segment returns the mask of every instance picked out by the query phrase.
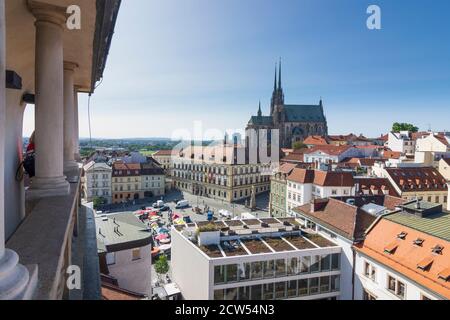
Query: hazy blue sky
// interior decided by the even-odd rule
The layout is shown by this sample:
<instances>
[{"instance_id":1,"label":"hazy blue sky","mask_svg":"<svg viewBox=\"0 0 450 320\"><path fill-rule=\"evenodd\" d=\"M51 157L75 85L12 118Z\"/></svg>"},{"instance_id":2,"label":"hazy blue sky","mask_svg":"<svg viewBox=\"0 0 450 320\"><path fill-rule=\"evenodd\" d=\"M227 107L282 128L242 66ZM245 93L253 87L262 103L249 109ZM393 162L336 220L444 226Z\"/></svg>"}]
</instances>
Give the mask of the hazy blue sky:
<instances>
[{"instance_id":1,"label":"hazy blue sky","mask_svg":"<svg viewBox=\"0 0 450 320\"><path fill-rule=\"evenodd\" d=\"M450 129L450 0L421 1L310 0L123 0L103 83L92 98L92 129L94 137L171 137L173 131L182 128L191 129L195 120L202 121L205 128L230 129L243 129L261 100L264 113L268 113L275 63L280 55L283 60L283 81L287 104L315 104L323 97L330 133L363 133L369 136L377 136L388 130L395 121L413 122L425 131L430 126L436 130ZM366 9L371 4L380 5L382 12L382 31L371 31L366 28ZM80 96L80 136L88 136L87 96ZM31 127L31 112L27 112L24 125Z\"/></svg>"}]
</instances>

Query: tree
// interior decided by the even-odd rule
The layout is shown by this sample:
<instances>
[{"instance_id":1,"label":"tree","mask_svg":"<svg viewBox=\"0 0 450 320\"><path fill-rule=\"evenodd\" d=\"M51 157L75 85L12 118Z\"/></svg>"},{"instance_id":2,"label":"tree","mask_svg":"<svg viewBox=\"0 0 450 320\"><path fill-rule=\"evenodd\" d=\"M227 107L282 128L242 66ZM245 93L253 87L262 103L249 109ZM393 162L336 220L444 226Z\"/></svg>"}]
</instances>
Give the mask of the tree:
<instances>
[{"instance_id":1,"label":"tree","mask_svg":"<svg viewBox=\"0 0 450 320\"><path fill-rule=\"evenodd\" d=\"M101 205L102 206L106 204L106 199L105 199L101 197L95 197L93 200L93 205L94 209L98 209Z\"/></svg>"},{"instance_id":2,"label":"tree","mask_svg":"<svg viewBox=\"0 0 450 320\"><path fill-rule=\"evenodd\" d=\"M404 123L397 123L397 122L393 124L392 131L394 132L407 131L412 132L414 133L419 131L419 128L413 125L414 124Z\"/></svg>"},{"instance_id":3,"label":"tree","mask_svg":"<svg viewBox=\"0 0 450 320\"><path fill-rule=\"evenodd\" d=\"M169 265L167 257L165 254L161 255L155 264L155 270L159 277L160 276L161 276L168 273L170 268Z\"/></svg>"},{"instance_id":4,"label":"tree","mask_svg":"<svg viewBox=\"0 0 450 320\"><path fill-rule=\"evenodd\" d=\"M293 143L293 148L294 150L298 150L303 149L308 147L301 141L298 141Z\"/></svg>"}]
</instances>

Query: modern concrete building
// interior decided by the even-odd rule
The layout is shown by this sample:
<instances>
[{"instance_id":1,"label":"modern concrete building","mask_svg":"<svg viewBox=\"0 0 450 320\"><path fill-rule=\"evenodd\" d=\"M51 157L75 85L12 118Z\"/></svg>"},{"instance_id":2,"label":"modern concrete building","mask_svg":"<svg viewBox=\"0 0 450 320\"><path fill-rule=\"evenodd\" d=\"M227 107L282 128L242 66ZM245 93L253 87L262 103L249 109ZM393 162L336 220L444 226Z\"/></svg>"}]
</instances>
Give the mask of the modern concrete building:
<instances>
[{"instance_id":1,"label":"modern concrete building","mask_svg":"<svg viewBox=\"0 0 450 320\"><path fill-rule=\"evenodd\" d=\"M198 223L194 226L179 226L172 229L172 275L185 300L273 300L277 299L302 300L334 300L340 298L341 253L342 249L336 244L310 231L300 229L297 221L292 218L236 220L225 222L217 222L212 225Z\"/></svg>"},{"instance_id":2,"label":"modern concrete building","mask_svg":"<svg viewBox=\"0 0 450 320\"><path fill-rule=\"evenodd\" d=\"M414 201L403 205L399 210L378 218L368 231L364 242L356 245L355 266L357 279L355 289L355 299L370 300L450 300L450 253L447 249L450 245L450 213L442 211L442 205L423 202Z\"/></svg>"},{"instance_id":3,"label":"modern concrete building","mask_svg":"<svg viewBox=\"0 0 450 320\"><path fill-rule=\"evenodd\" d=\"M92 161L83 167L85 172L84 181L83 185L84 197L86 201L90 202L97 198L104 199L105 204L110 204L112 201L112 189L111 185L112 177L112 168L105 163L96 163Z\"/></svg>"},{"instance_id":4,"label":"modern concrete building","mask_svg":"<svg viewBox=\"0 0 450 320\"><path fill-rule=\"evenodd\" d=\"M0 0L0 93L0 299L71 299L76 291L69 291L66 285L68 267L74 263L79 265L84 276L94 274L78 293L81 298L94 299L100 296L99 291L92 287L100 288L95 269L89 269L87 264L77 258L77 252L81 252L84 241L93 235L86 228L89 221L86 207L80 207L81 173L78 160L78 111L77 98L79 93L93 93L97 82L102 78L120 4L119 0L102 1L70 0L56 0L34 1ZM35 167L36 175L26 190L23 179L17 179L17 169L22 160L23 115L27 104L35 104ZM69 30L67 25L68 9L72 5L78 6L82 13L81 28ZM95 254L90 261L95 261Z\"/></svg>"},{"instance_id":5,"label":"modern concrete building","mask_svg":"<svg viewBox=\"0 0 450 320\"><path fill-rule=\"evenodd\" d=\"M104 274L116 280L119 287L126 290L146 295L150 298L152 294L151 281L151 272L152 260L151 256L152 242L152 235L145 225L131 212L126 212L115 214L96 216L95 220L97 235L98 251L100 263L100 271Z\"/></svg>"}]
</instances>

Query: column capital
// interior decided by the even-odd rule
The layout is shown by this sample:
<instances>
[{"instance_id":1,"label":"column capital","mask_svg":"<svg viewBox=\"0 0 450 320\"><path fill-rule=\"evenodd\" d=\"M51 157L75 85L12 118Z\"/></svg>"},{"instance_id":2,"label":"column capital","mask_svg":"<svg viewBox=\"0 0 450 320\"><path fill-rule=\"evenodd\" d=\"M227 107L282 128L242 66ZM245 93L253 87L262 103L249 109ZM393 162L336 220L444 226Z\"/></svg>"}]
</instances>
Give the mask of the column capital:
<instances>
[{"instance_id":1,"label":"column capital","mask_svg":"<svg viewBox=\"0 0 450 320\"><path fill-rule=\"evenodd\" d=\"M73 71L79 67L80 66L76 63L68 61L64 61L64 70L66 70Z\"/></svg>"},{"instance_id":2,"label":"column capital","mask_svg":"<svg viewBox=\"0 0 450 320\"><path fill-rule=\"evenodd\" d=\"M63 7L34 0L27 0L27 5L30 12L34 15L37 20L36 22L48 22L59 26L63 26L66 22L68 17L67 10L65 7Z\"/></svg>"}]
</instances>

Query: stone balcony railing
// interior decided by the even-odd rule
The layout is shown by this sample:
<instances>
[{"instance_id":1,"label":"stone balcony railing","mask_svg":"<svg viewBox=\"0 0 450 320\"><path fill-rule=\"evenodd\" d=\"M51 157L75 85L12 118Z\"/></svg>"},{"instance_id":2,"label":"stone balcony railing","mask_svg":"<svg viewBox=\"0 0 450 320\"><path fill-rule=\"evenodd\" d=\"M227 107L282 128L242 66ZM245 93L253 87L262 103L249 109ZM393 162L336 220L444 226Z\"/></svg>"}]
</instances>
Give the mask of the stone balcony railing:
<instances>
[{"instance_id":1,"label":"stone balcony railing","mask_svg":"<svg viewBox=\"0 0 450 320\"><path fill-rule=\"evenodd\" d=\"M33 298L39 300L84 299L94 300L101 298L100 277L97 250L95 224L93 210L81 204L81 171L75 170L67 174L70 185L70 193L66 196L62 196L37 199L31 199L27 193L26 207L27 217L5 245L19 254L21 265L37 265L37 287ZM67 281L70 274L67 273L69 266L78 266L81 272L80 277L81 289L68 290Z\"/></svg>"}]
</instances>

